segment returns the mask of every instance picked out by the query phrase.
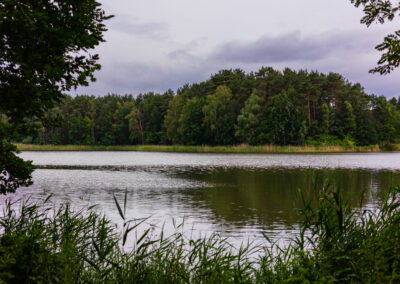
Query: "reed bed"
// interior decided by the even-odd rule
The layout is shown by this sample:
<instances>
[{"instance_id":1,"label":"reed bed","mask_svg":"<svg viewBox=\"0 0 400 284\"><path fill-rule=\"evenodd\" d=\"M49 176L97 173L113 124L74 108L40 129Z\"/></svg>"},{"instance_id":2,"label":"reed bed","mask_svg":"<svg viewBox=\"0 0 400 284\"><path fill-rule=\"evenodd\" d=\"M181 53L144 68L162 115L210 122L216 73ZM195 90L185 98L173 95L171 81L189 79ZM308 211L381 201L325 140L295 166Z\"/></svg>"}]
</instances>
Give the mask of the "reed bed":
<instances>
[{"instance_id":1,"label":"reed bed","mask_svg":"<svg viewBox=\"0 0 400 284\"><path fill-rule=\"evenodd\" d=\"M164 145L124 145L116 146L68 145L44 145L22 144L16 144L19 150L24 151L137 151L160 152L171 152L194 153L334 153L357 152L380 152L381 150L378 145L365 146L316 146L312 145L300 146L278 146L274 145L252 146L247 145L225 146L209 146L205 145L201 146Z\"/></svg>"},{"instance_id":2,"label":"reed bed","mask_svg":"<svg viewBox=\"0 0 400 284\"><path fill-rule=\"evenodd\" d=\"M265 235L265 246L244 245L239 248L233 248L228 239L216 234L206 238L186 239L177 225L177 232L171 235L152 235L151 227L135 238L128 237L146 220L128 220L125 214L127 199L119 202L114 198L121 220L119 230L104 216L90 209L74 212L67 203L55 210L46 199L43 204L22 203L18 208L8 200L3 205L3 213L0 217L0 283L400 283L400 187L395 187L382 194L376 206L367 210L362 208L363 200L360 196L360 208L354 209L343 199L340 188L327 181L316 193L315 199L307 199L299 192L304 205L299 211L303 218L299 233L288 247L282 248L273 243Z\"/></svg>"}]
</instances>

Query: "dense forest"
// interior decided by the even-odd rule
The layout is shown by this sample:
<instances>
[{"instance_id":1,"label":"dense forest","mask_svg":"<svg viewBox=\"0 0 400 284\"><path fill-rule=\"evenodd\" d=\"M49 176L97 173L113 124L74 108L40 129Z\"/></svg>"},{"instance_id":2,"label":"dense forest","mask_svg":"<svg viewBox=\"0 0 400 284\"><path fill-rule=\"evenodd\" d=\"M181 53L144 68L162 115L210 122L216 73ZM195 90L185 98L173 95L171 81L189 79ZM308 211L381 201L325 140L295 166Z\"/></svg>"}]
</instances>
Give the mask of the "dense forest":
<instances>
[{"instance_id":1,"label":"dense forest","mask_svg":"<svg viewBox=\"0 0 400 284\"><path fill-rule=\"evenodd\" d=\"M287 68L282 72L269 68L262 68L257 72L246 73L239 69L233 70L222 70L206 81L181 87L176 94L170 90L163 94L147 93L136 96L111 94L103 97L81 95L73 97L67 96L47 114L48 123L31 136L20 137L19 141L24 143L49 144L116 145L137 144L228 145L244 143L253 145L262 144L293 145L318 143L333 144L345 141L359 145L368 145L382 143L392 143L400 141L400 97L388 100L383 96L367 95L360 84L352 84L337 73L323 74L318 72L296 71Z\"/></svg>"}]
</instances>

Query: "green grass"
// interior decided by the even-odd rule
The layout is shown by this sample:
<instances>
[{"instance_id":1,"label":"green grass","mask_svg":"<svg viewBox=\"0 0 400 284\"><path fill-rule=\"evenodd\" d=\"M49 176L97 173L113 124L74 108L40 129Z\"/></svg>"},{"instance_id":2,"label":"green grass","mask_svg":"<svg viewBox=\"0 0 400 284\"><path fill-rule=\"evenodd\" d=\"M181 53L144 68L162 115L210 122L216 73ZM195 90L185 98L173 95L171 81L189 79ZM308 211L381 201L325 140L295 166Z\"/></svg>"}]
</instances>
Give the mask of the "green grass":
<instances>
[{"instance_id":1,"label":"green grass","mask_svg":"<svg viewBox=\"0 0 400 284\"><path fill-rule=\"evenodd\" d=\"M21 151L137 151L160 152L177 152L200 153L330 153L353 152L380 152L381 150L378 145L364 146L285 146L277 146L273 145L255 146L244 145L230 146L193 146L171 145L131 145L109 146L66 145L44 145L22 144L16 144Z\"/></svg>"},{"instance_id":2,"label":"green grass","mask_svg":"<svg viewBox=\"0 0 400 284\"><path fill-rule=\"evenodd\" d=\"M400 283L400 215L399 186L383 193L376 207L368 210L351 208L342 197L340 189L328 181L316 194L315 200L307 200L300 194L304 205L300 212L304 220L300 227L300 234L293 239L289 247L282 248L270 242L266 235L265 246L246 245L239 248L233 248L229 240L218 235L197 239L188 239L178 232L183 228L177 228L177 233L167 236L163 235L153 236L150 228L133 240L128 237L143 220L129 221L125 215L126 200L116 204L122 222L120 231L105 217L89 209L85 211L74 212L68 204L56 209L46 203L40 205L25 203L16 212L10 202L5 202L3 213L0 217L0 283Z\"/></svg>"}]
</instances>

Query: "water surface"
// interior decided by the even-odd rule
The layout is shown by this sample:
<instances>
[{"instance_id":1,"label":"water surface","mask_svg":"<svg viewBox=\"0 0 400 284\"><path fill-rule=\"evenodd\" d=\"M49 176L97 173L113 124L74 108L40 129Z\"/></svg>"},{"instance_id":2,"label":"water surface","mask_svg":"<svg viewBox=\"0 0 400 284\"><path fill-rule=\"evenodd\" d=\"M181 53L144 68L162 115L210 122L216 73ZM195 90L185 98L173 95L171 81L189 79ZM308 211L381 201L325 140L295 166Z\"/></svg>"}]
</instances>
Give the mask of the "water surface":
<instances>
[{"instance_id":1,"label":"water surface","mask_svg":"<svg viewBox=\"0 0 400 284\"><path fill-rule=\"evenodd\" d=\"M300 220L296 210L300 205L298 194L299 187L309 196L315 194L311 176L318 176L322 180L333 176L338 179L343 190L354 206L358 204L361 193L365 191L367 204L374 204L370 193L375 193L394 184L400 184L400 153L335 154L202 154L133 152L22 152L21 158L32 160L38 168L33 175L35 184L28 188L21 188L15 195L9 195L13 199L24 198L30 195L32 200L42 200L51 193L56 204L70 202L76 209L98 203L98 210L102 211L115 222L120 222L113 198L113 194L122 201L125 190L128 195L128 206L127 210L129 218L151 217L147 222L161 228L164 224L166 230L173 231L173 219L179 223L184 220L186 229L193 234L209 234L216 231L232 238L238 242L248 239L261 240L263 231L275 239L292 237Z\"/></svg>"}]
</instances>

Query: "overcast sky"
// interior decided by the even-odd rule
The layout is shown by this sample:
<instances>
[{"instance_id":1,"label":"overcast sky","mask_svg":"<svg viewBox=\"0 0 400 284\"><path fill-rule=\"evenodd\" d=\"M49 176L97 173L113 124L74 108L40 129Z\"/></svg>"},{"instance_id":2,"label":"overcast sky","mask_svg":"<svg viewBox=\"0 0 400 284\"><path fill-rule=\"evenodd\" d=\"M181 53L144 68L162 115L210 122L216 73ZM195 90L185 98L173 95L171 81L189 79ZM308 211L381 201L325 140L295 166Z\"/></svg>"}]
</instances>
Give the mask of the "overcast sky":
<instances>
[{"instance_id":1,"label":"overcast sky","mask_svg":"<svg viewBox=\"0 0 400 284\"><path fill-rule=\"evenodd\" d=\"M143 1L121 0L100 0L107 13L116 16L106 23L108 30L105 35L106 42L101 44L95 51L100 54L102 69L96 73L97 81L88 87L82 87L72 93L89 94L100 96L109 93L129 93L136 94L150 91L163 92L170 88L174 91L186 83L200 82L222 69L240 68L246 71L256 71L263 66L269 66L281 70L285 68L315 70L322 72L336 72L345 76L349 81L362 83L368 93L382 94L388 97L399 96L400 70L385 76L369 74L368 70L374 67L380 55L373 48L380 43L385 35L399 28L398 22L382 25L376 24L368 28L358 22L363 15L362 10L351 5L350 0L171 0L147 0Z\"/></svg>"}]
</instances>

